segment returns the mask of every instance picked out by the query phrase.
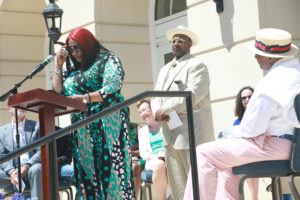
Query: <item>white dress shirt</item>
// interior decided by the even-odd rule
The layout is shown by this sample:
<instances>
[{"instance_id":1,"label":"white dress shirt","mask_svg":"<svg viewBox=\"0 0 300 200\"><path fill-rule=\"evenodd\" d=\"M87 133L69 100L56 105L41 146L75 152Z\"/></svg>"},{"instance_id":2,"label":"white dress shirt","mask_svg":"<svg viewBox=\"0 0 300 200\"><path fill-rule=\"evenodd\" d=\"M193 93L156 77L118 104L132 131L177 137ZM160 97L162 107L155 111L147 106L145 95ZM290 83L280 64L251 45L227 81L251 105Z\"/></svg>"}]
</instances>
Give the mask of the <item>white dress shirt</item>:
<instances>
[{"instance_id":1,"label":"white dress shirt","mask_svg":"<svg viewBox=\"0 0 300 200\"><path fill-rule=\"evenodd\" d=\"M294 108L294 99L297 94L300 93L300 67L298 59L294 58L285 58L287 59L282 59L275 63L264 78L260 82L254 92L249 102L240 125L233 128L232 131L233 137L243 137L247 138L251 137L255 137L262 134L266 134L276 136L287 134L293 135L293 131L294 127L300 127Z\"/></svg>"}]
</instances>

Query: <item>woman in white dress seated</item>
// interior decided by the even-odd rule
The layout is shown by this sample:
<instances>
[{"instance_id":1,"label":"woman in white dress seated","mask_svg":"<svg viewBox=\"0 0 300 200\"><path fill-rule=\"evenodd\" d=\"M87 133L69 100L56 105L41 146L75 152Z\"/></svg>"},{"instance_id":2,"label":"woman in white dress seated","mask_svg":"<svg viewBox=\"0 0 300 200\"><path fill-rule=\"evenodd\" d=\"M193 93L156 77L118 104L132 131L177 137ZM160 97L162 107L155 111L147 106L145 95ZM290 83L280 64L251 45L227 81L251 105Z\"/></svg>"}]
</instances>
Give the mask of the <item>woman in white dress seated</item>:
<instances>
[{"instance_id":1,"label":"woman in white dress seated","mask_svg":"<svg viewBox=\"0 0 300 200\"><path fill-rule=\"evenodd\" d=\"M146 161L145 168L147 177L152 175L152 182L155 190L160 200L166 200L166 194L168 183L167 173L166 169L166 165L164 161L165 156L165 152L163 144L163 137L162 130L160 122L155 121L150 105L150 101L147 98L136 103L139 111L140 117L148 124L139 129L138 133L138 137L140 154L141 158Z\"/></svg>"}]
</instances>

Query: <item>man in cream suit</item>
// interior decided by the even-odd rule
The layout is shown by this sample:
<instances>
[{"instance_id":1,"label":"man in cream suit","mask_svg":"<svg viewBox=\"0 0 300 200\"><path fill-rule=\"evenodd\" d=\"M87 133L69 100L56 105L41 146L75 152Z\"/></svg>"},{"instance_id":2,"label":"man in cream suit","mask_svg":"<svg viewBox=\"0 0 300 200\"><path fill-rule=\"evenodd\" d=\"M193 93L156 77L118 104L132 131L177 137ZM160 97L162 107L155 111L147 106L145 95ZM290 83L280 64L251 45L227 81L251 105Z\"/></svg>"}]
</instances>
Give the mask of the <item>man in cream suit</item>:
<instances>
[{"instance_id":1,"label":"man in cream suit","mask_svg":"<svg viewBox=\"0 0 300 200\"><path fill-rule=\"evenodd\" d=\"M42 185L41 162L41 156L40 147L27 153L21 155L21 175L25 185L30 187L31 193L31 199L43 199L42 190ZM9 106L9 111L12 116L12 122L1 127L0 128L0 158L17 149L16 140L16 124L15 109L10 107ZM30 144L34 141L38 139L40 134L39 129L39 124L34 121L25 119L25 111L18 108L18 120L20 140L20 147ZM5 188L5 190L11 190L13 185L18 185L18 179L17 158L0 165L0 188Z\"/></svg>"},{"instance_id":2,"label":"man in cream suit","mask_svg":"<svg viewBox=\"0 0 300 200\"><path fill-rule=\"evenodd\" d=\"M160 70L155 90L164 91L191 91L193 104L194 115L195 145L210 141L214 139L212 116L210 101L209 85L210 83L207 67L199 60L190 54L190 48L198 43L198 39L197 35L187 28L180 26L167 32L167 39L172 42L172 50L175 58ZM181 97L154 97L151 102L152 109L156 120L163 122L163 130L167 171L173 197L174 200L182 200L190 167L189 145L188 136L188 129L185 98ZM175 110L184 125L171 130L166 123L170 120L169 113Z\"/></svg>"}]
</instances>

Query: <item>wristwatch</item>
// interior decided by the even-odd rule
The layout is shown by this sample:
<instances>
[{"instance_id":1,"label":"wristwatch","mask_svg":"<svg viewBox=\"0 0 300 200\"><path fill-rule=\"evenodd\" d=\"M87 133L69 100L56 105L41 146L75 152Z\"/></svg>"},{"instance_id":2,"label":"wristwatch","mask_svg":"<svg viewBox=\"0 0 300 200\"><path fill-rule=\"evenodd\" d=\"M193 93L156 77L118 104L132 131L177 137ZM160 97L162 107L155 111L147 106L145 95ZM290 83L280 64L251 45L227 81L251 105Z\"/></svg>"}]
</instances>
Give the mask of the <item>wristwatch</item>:
<instances>
[{"instance_id":1,"label":"wristwatch","mask_svg":"<svg viewBox=\"0 0 300 200\"><path fill-rule=\"evenodd\" d=\"M92 102L91 99L91 97L89 93L87 93L83 95L83 101L84 103L88 103Z\"/></svg>"},{"instance_id":2,"label":"wristwatch","mask_svg":"<svg viewBox=\"0 0 300 200\"><path fill-rule=\"evenodd\" d=\"M84 94L83 97L83 103L88 103L89 101L89 99L88 94Z\"/></svg>"}]
</instances>

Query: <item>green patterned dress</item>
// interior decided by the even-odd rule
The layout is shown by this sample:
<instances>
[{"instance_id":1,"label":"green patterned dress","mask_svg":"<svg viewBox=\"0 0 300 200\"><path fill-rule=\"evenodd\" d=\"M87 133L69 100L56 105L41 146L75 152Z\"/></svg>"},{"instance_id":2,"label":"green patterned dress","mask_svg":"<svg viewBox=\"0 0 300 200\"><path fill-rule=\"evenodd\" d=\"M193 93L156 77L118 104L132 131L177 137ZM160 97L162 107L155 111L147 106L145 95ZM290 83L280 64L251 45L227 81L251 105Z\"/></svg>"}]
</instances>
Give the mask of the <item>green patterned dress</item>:
<instances>
[{"instance_id":1,"label":"green patterned dress","mask_svg":"<svg viewBox=\"0 0 300 200\"><path fill-rule=\"evenodd\" d=\"M106 116L90 124L86 127L74 132L72 141L73 145L74 165L77 191L82 188L87 199L135 199L132 171L130 150L129 146L128 119L128 109L123 109L119 111ZM103 98L103 102L90 103L91 111L92 115L124 100L120 92L122 85L124 74L121 63L117 56L111 52L107 51L100 53L95 62L86 71L73 71L64 81L65 95L70 96L77 94L83 94L98 91ZM86 112L72 114L71 119L72 123L76 122L85 118Z\"/></svg>"}]
</instances>

